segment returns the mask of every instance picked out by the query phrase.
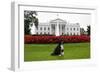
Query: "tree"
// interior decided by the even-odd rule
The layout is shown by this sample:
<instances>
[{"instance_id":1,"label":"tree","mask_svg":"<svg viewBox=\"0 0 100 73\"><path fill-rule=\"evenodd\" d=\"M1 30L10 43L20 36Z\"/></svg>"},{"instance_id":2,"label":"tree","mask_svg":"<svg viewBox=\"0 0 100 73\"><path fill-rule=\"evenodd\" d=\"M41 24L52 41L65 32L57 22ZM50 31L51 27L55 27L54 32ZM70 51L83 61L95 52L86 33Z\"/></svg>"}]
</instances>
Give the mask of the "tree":
<instances>
[{"instance_id":1,"label":"tree","mask_svg":"<svg viewBox=\"0 0 100 73\"><path fill-rule=\"evenodd\" d=\"M88 26L87 27L87 35L90 36L91 29L90 25Z\"/></svg>"},{"instance_id":2,"label":"tree","mask_svg":"<svg viewBox=\"0 0 100 73\"><path fill-rule=\"evenodd\" d=\"M37 15L36 11L24 11L24 34L30 34L30 29L31 31L30 26L32 26L34 22L35 25L37 29L38 27L38 18L36 16L32 16L34 15L32 14Z\"/></svg>"},{"instance_id":3,"label":"tree","mask_svg":"<svg viewBox=\"0 0 100 73\"><path fill-rule=\"evenodd\" d=\"M82 36L83 34L84 36L85 32L84 28L80 28L80 32Z\"/></svg>"}]
</instances>

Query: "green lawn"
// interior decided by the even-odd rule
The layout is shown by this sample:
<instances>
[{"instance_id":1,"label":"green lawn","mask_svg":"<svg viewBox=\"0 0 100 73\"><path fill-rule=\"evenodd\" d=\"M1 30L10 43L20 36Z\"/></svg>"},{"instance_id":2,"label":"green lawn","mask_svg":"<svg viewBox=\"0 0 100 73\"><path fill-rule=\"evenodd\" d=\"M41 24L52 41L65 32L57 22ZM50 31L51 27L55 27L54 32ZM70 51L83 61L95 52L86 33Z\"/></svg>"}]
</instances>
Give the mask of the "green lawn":
<instances>
[{"instance_id":1,"label":"green lawn","mask_svg":"<svg viewBox=\"0 0 100 73\"><path fill-rule=\"evenodd\" d=\"M53 50L56 46L58 44L25 44L24 49L24 61L35 61L50 60L57 60L72 59L85 59L90 58L90 43L67 43L65 44L64 45L64 54L65 52L64 56L53 56L49 55L53 52Z\"/></svg>"}]
</instances>

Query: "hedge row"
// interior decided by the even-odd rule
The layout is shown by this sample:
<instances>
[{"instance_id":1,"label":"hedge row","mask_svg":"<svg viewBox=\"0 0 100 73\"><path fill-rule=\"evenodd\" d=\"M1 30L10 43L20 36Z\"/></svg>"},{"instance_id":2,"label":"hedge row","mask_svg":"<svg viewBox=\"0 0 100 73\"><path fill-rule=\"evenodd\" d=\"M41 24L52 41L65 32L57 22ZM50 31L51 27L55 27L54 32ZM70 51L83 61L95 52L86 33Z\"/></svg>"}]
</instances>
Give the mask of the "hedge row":
<instances>
[{"instance_id":1,"label":"hedge row","mask_svg":"<svg viewBox=\"0 0 100 73\"><path fill-rule=\"evenodd\" d=\"M24 40L25 42L23 43L28 44L32 44L33 43L38 44L42 44L46 43L44 44L49 43L57 43L62 40L64 43L75 43L86 42L90 42L90 36L83 35L79 36L34 36L30 35L26 35L24 36Z\"/></svg>"}]
</instances>

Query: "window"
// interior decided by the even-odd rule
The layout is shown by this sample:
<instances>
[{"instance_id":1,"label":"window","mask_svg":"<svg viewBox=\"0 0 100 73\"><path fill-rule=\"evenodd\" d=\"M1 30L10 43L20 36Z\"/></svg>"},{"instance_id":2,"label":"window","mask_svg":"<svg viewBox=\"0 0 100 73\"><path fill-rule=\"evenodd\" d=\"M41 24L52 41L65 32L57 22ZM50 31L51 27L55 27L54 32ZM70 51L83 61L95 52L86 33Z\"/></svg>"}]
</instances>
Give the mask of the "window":
<instances>
[{"instance_id":1,"label":"window","mask_svg":"<svg viewBox=\"0 0 100 73\"><path fill-rule=\"evenodd\" d=\"M42 27L39 29L42 30Z\"/></svg>"},{"instance_id":2,"label":"window","mask_svg":"<svg viewBox=\"0 0 100 73\"><path fill-rule=\"evenodd\" d=\"M69 29L72 30L72 28Z\"/></svg>"},{"instance_id":3,"label":"window","mask_svg":"<svg viewBox=\"0 0 100 73\"><path fill-rule=\"evenodd\" d=\"M68 35L69 35L68 31L67 34Z\"/></svg>"},{"instance_id":4,"label":"window","mask_svg":"<svg viewBox=\"0 0 100 73\"><path fill-rule=\"evenodd\" d=\"M72 35L72 33L69 34Z\"/></svg>"},{"instance_id":5,"label":"window","mask_svg":"<svg viewBox=\"0 0 100 73\"><path fill-rule=\"evenodd\" d=\"M55 29L55 25L52 25L52 28Z\"/></svg>"},{"instance_id":6,"label":"window","mask_svg":"<svg viewBox=\"0 0 100 73\"><path fill-rule=\"evenodd\" d=\"M49 26L48 29L49 30L50 30Z\"/></svg>"},{"instance_id":7,"label":"window","mask_svg":"<svg viewBox=\"0 0 100 73\"><path fill-rule=\"evenodd\" d=\"M69 28L66 29L69 30Z\"/></svg>"},{"instance_id":8,"label":"window","mask_svg":"<svg viewBox=\"0 0 100 73\"><path fill-rule=\"evenodd\" d=\"M75 33L72 34L75 35Z\"/></svg>"},{"instance_id":9,"label":"window","mask_svg":"<svg viewBox=\"0 0 100 73\"><path fill-rule=\"evenodd\" d=\"M77 27L77 32L79 30Z\"/></svg>"},{"instance_id":10,"label":"window","mask_svg":"<svg viewBox=\"0 0 100 73\"><path fill-rule=\"evenodd\" d=\"M46 30L46 27L44 27L44 30Z\"/></svg>"},{"instance_id":11,"label":"window","mask_svg":"<svg viewBox=\"0 0 100 73\"><path fill-rule=\"evenodd\" d=\"M38 31L37 34L38 36Z\"/></svg>"},{"instance_id":12,"label":"window","mask_svg":"<svg viewBox=\"0 0 100 73\"><path fill-rule=\"evenodd\" d=\"M42 32L39 33L42 34Z\"/></svg>"},{"instance_id":13,"label":"window","mask_svg":"<svg viewBox=\"0 0 100 73\"><path fill-rule=\"evenodd\" d=\"M63 29L66 27L63 25L62 28Z\"/></svg>"},{"instance_id":14,"label":"window","mask_svg":"<svg viewBox=\"0 0 100 73\"><path fill-rule=\"evenodd\" d=\"M75 28L72 29L75 30Z\"/></svg>"},{"instance_id":15,"label":"window","mask_svg":"<svg viewBox=\"0 0 100 73\"><path fill-rule=\"evenodd\" d=\"M43 33L46 34L46 32Z\"/></svg>"},{"instance_id":16,"label":"window","mask_svg":"<svg viewBox=\"0 0 100 73\"><path fill-rule=\"evenodd\" d=\"M49 31L48 34L49 36Z\"/></svg>"},{"instance_id":17,"label":"window","mask_svg":"<svg viewBox=\"0 0 100 73\"><path fill-rule=\"evenodd\" d=\"M64 29L63 25L62 28L63 29Z\"/></svg>"}]
</instances>

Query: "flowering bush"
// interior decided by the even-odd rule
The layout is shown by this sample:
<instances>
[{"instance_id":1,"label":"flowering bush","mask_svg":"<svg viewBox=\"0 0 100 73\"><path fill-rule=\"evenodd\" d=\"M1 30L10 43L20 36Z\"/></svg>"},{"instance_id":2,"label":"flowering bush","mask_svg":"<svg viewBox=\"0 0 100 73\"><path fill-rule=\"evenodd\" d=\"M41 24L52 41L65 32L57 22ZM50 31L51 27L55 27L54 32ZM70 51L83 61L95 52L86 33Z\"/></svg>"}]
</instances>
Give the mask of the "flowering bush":
<instances>
[{"instance_id":1,"label":"flowering bush","mask_svg":"<svg viewBox=\"0 0 100 73\"><path fill-rule=\"evenodd\" d=\"M25 35L24 40L25 42L23 43L29 44L33 43L38 44L42 44L46 43L44 44L49 43L56 43L60 41L61 40L65 43L75 43L86 42L90 42L90 36L83 35L77 36L35 36L29 35Z\"/></svg>"}]
</instances>

